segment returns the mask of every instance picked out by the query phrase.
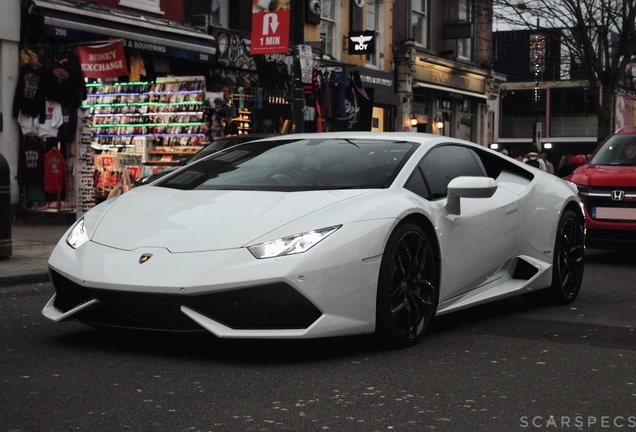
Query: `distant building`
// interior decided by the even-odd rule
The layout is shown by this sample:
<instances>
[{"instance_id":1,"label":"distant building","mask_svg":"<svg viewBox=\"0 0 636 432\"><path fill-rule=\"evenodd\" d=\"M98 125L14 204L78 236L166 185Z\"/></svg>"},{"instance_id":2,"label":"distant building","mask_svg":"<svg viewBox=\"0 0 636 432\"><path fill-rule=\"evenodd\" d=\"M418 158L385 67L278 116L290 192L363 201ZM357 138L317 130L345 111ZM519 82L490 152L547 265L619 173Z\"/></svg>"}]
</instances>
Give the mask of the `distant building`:
<instances>
[{"instance_id":1,"label":"distant building","mask_svg":"<svg viewBox=\"0 0 636 432\"><path fill-rule=\"evenodd\" d=\"M587 78L584 68L573 60L563 44L555 37L549 37L549 30L544 30L544 53L540 61L540 73L535 76L536 66L531 53L531 38L538 32L529 30L494 31L494 70L506 76L506 81L501 87L500 114L496 121L496 141L499 149L506 148L513 155L523 154L533 149L535 122L540 123L541 150L547 153L552 163L556 164L563 154L589 154L597 148L597 115L595 106L590 97ZM634 124L634 108L632 100L618 95L614 115L615 129Z\"/></svg>"}]
</instances>

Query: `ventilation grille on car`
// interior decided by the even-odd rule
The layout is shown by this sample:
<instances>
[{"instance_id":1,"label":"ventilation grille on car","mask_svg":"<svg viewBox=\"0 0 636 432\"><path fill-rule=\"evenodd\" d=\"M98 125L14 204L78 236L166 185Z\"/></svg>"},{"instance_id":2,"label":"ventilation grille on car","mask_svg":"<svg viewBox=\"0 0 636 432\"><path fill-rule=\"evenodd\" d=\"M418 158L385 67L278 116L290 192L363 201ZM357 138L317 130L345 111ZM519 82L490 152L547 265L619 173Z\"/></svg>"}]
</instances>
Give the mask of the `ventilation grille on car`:
<instances>
[{"instance_id":1,"label":"ventilation grille on car","mask_svg":"<svg viewBox=\"0 0 636 432\"><path fill-rule=\"evenodd\" d=\"M82 303L94 298L102 301L99 306L86 312L81 311L71 318L95 326L110 326L179 331L200 330L202 329L179 310L182 305L190 308L233 329L259 329L263 330L282 329L305 329L318 319L322 314L309 300L292 287L284 283L278 283L237 289L223 292L192 295L162 294L121 291L87 288L73 282L52 270L51 276L56 292L55 307L65 312Z\"/></svg>"}]
</instances>

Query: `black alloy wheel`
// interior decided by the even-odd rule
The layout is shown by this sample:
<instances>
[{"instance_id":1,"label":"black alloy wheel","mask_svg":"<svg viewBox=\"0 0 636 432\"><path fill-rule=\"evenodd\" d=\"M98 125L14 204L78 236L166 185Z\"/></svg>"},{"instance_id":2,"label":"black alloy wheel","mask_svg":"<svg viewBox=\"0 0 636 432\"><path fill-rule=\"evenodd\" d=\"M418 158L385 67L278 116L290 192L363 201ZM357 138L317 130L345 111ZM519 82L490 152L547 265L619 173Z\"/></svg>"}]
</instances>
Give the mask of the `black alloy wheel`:
<instances>
[{"instance_id":1,"label":"black alloy wheel","mask_svg":"<svg viewBox=\"0 0 636 432\"><path fill-rule=\"evenodd\" d=\"M559 223L555 244L552 283L549 293L552 301L557 304L563 305L571 303L577 296L580 290L583 278L584 268L584 235L583 226L581 222L574 212L566 209Z\"/></svg>"},{"instance_id":2,"label":"black alloy wheel","mask_svg":"<svg viewBox=\"0 0 636 432\"><path fill-rule=\"evenodd\" d=\"M407 223L397 227L389 239L382 260L380 270L376 311L376 332L393 346L406 347L415 345L424 333L437 308L438 294L438 267L433 249L424 231L415 224Z\"/></svg>"}]
</instances>

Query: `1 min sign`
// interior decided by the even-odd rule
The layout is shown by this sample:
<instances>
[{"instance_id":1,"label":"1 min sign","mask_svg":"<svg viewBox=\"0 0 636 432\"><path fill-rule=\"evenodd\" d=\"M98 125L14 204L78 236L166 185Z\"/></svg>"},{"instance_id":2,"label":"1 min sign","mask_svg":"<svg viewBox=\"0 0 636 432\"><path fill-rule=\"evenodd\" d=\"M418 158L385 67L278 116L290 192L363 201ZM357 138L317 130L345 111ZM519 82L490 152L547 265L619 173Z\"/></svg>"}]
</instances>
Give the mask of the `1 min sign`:
<instances>
[{"instance_id":1,"label":"1 min sign","mask_svg":"<svg viewBox=\"0 0 636 432\"><path fill-rule=\"evenodd\" d=\"M282 10L279 11L252 13L252 27L250 55L263 54L269 54L288 53L289 47L290 10Z\"/></svg>"}]
</instances>

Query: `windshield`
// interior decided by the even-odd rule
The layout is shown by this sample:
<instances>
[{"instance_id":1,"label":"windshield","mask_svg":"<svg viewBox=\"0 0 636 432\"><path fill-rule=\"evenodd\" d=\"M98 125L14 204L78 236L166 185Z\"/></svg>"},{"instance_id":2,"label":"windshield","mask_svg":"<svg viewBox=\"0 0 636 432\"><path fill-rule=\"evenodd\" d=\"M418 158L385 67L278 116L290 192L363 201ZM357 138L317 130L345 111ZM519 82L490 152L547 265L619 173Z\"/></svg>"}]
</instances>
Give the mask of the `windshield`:
<instances>
[{"instance_id":1,"label":"windshield","mask_svg":"<svg viewBox=\"0 0 636 432\"><path fill-rule=\"evenodd\" d=\"M398 141L359 139L317 139L291 139L250 143L220 151L214 155L191 164L177 174L158 182L156 186L187 190L245 190L290 191L373 188L387 188L392 182L401 168L417 147L417 143Z\"/></svg>"},{"instance_id":2,"label":"windshield","mask_svg":"<svg viewBox=\"0 0 636 432\"><path fill-rule=\"evenodd\" d=\"M636 165L636 135L614 135L606 141L600 149L593 156L589 163L593 165L631 166Z\"/></svg>"},{"instance_id":3,"label":"windshield","mask_svg":"<svg viewBox=\"0 0 636 432\"><path fill-rule=\"evenodd\" d=\"M234 136L226 138L221 138L214 141L207 145L191 158L188 163L194 162L220 150L249 141L253 141L259 138L253 138L248 135L242 136Z\"/></svg>"}]
</instances>

